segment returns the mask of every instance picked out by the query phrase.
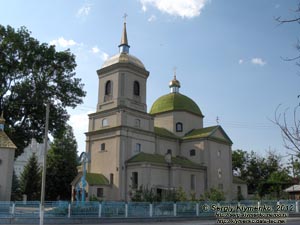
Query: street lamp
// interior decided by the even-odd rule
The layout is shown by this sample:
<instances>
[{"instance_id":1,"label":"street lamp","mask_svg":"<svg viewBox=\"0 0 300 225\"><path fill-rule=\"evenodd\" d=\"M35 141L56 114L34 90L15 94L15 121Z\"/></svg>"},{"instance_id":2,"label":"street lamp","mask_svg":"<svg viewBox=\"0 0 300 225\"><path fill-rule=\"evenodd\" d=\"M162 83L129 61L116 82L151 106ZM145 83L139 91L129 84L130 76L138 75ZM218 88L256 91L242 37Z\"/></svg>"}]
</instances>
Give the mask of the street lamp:
<instances>
[{"instance_id":1,"label":"street lamp","mask_svg":"<svg viewBox=\"0 0 300 225\"><path fill-rule=\"evenodd\" d=\"M172 153L170 149L168 149L167 153L165 155L165 160L168 166L168 191L170 191L171 183L171 169L172 157Z\"/></svg>"}]
</instances>

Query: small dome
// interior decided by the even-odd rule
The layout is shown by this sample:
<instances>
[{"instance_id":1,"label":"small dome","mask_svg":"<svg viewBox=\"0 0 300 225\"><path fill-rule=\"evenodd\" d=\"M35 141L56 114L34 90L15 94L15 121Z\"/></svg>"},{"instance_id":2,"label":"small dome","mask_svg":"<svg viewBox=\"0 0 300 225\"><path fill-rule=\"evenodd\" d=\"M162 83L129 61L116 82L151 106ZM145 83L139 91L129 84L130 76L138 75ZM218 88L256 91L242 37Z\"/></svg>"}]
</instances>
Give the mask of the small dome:
<instances>
[{"instance_id":1,"label":"small dome","mask_svg":"<svg viewBox=\"0 0 300 225\"><path fill-rule=\"evenodd\" d=\"M145 69L145 68L142 62L137 58L136 57L126 53L120 53L118 54L113 56L107 60L103 63L102 68L104 68L110 66L114 64L121 63L129 63L139 67L143 69Z\"/></svg>"},{"instance_id":2,"label":"small dome","mask_svg":"<svg viewBox=\"0 0 300 225\"><path fill-rule=\"evenodd\" d=\"M169 86L170 87L180 87L180 83L176 78L176 76L174 76L174 79L170 81Z\"/></svg>"},{"instance_id":3,"label":"small dome","mask_svg":"<svg viewBox=\"0 0 300 225\"><path fill-rule=\"evenodd\" d=\"M150 114L157 114L172 111L184 111L192 113L197 115L203 117L203 115L200 109L196 103L193 100L186 96L179 93L169 93L171 94L164 95L157 99L152 106L150 112Z\"/></svg>"}]
</instances>

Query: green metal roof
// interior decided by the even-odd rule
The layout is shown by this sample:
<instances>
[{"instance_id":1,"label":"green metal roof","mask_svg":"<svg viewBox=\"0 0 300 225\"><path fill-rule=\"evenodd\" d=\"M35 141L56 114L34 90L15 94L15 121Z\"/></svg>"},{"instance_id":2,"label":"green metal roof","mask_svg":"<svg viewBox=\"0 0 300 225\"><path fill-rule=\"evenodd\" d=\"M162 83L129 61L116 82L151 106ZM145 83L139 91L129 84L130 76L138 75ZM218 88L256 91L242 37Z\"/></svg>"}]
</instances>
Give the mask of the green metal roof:
<instances>
[{"instance_id":1,"label":"green metal roof","mask_svg":"<svg viewBox=\"0 0 300 225\"><path fill-rule=\"evenodd\" d=\"M199 129L195 129L186 134L184 138L182 139L186 139L203 138L208 137L219 127L217 126L211 126L213 127L208 127Z\"/></svg>"},{"instance_id":2,"label":"green metal roof","mask_svg":"<svg viewBox=\"0 0 300 225\"><path fill-rule=\"evenodd\" d=\"M89 185L108 185L109 183L108 179L102 174L92 173L87 173L86 175L86 179Z\"/></svg>"},{"instance_id":3,"label":"green metal roof","mask_svg":"<svg viewBox=\"0 0 300 225\"><path fill-rule=\"evenodd\" d=\"M175 138L177 139L180 138L168 130L164 128L156 127L154 127L154 131L156 135L161 136L172 138Z\"/></svg>"},{"instance_id":4,"label":"green metal roof","mask_svg":"<svg viewBox=\"0 0 300 225\"><path fill-rule=\"evenodd\" d=\"M162 96L155 101L151 108L150 113L151 114L157 114L165 112L174 111L186 111L203 117L203 115L200 109L196 103L193 100L186 96L179 93L170 93Z\"/></svg>"},{"instance_id":5,"label":"green metal roof","mask_svg":"<svg viewBox=\"0 0 300 225\"><path fill-rule=\"evenodd\" d=\"M209 138L214 139L218 141L220 141L231 144L233 143L231 140L222 128L222 127L218 125L216 126L208 127L199 129L195 129L186 134L182 139L185 140L201 138ZM224 138L221 138L213 136L213 134L219 129L221 133L222 133Z\"/></svg>"},{"instance_id":6,"label":"green metal roof","mask_svg":"<svg viewBox=\"0 0 300 225\"><path fill-rule=\"evenodd\" d=\"M164 155L155 154L151 154L142 152L134 156L127 161L127 163L138 163L142 162L155 163L160 164L167 165ZM172 157L172 164L179 165L183 167L196 168L203 168L203 166L199 164L193 162L184 157L178 156L174 157Z\"/></svg>"}]
</instances>

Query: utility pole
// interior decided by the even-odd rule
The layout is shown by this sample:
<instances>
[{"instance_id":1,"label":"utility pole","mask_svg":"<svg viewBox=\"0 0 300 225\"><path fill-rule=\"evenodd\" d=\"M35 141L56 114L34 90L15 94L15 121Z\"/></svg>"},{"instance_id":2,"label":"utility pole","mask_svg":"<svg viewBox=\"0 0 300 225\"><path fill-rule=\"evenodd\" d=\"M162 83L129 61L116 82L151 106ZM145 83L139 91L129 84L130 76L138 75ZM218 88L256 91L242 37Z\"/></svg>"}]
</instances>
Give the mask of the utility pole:
<instances>
[{"instance_id":1,"label":"utility pole","mask_svg":"<svg viewBox=\"0 0 300 225\"><path fill-rule=\"evenodd\" d=\"M45 193L46 174L46 162L47 156L48 138L48 132L49 120L50 102L48 101L46 105L46 119L45 128L44 147L43 163L42 170L42 181L41 194L40 213L40 225L43 225L44 223L44 211Z\"/></svg>"}]
</instances>

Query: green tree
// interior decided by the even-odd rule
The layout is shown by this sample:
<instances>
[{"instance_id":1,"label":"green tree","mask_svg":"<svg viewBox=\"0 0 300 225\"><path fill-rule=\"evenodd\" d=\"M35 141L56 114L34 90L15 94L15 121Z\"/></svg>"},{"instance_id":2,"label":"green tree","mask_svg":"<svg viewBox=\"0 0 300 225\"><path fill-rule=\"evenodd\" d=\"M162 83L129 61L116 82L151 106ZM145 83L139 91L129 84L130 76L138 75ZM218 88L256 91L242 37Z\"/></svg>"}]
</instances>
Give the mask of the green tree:
<instances>
[{"instance_id":1,"label":"green tree","mask_svg":"<svg viewBox=\"0 0 300 225\"><path fill-rule=\"evenodd\" d=\"M69 50L59 52L55 50L55 46L49 46L45 43L41 43L30 35L32 34L24 27L16 30L10 26L5 27L0 24L0 114L4 111L4 116L8 125L5 129L8 135L17 146L16 157L23 152L23 150L30 142L33 137L40 143L44 135L45 119L45 103L51 99L49 130L53 136L61 135L65 128L69 116L65 107L71 107L73 108L82 103L82 99L85 95L82 84L80 79L76 78L74 70L76 66L75 57Z\"/></svg>"},{"instance_id":2,"label":"green tree","mask_svg":"<svg viewBox=\"0 0 300 225\"><path fill-rule=\"evenodd\" d=\"M232 165L233 173L240 176L242 172L243 173L246 171L244 171L245 169L247 157L247 152L242 150L239 150L239 149L232 152Z\"/></svg>"},{"instance_id":3,"label":"green tree","mask_svg":"<svg viewBox=\"0 0 300 225\"><path fill-rule=\"evenodd\" d=\"M20 177L20 190L22 194L26 194L27 196L27 200L38 200L40 199L41 181L41 172L35 153L33 153L25 167Z\"/></svg>"},{"instance_id":4,"label":"green tree","mask_svg":"<svg viewBox=\"0 0 300 225\"><path fill-rule=\"evenodd\" d=\"M205 192L201 197L202 200L219 201L224 201L225 199L225 197L224 192L218 189L214 188L210 188L210 190Z\"/></svg>"},{"instance_id":5,"label":"green tree","mask_svg":"<svg viewBox=\"0 0 300 225\"><path fill-rule=\"evenodd\" d=\"M175 195L175 201L181 202L179 201L183 202L188 200L187 196L183 188L180 186L177 190L176 188Z\"/></svg>"},{"instance_id":6,"label":"green tree","mask_svg":"<svg viewBox=\"0 0 300 225\"><path fill-rule=\"evenodd\" d=\"M283 189L291 185L291 178L289 175L289 171L286 169L284 169L280 171L276 171L272 173L271 173L268 179L264 184L264 187L267 191L268 189L269 197L269 198L282 199L285 194L284 192L283 194Z\"/></svg>"},{"instance_id":7,"label":"green tree","mask_svg":"<svg viewBox=\"0 0 300 225\"><path fill-rule=\"evenodd\" d=\"M59 200L57 199L65 200L71 200L71 188L70 184L72 180L76 177L77 173L78 160L77 151L77 143L73 134L73 129L68 125L62 136L55 138L49 149L47 156L46 186L46 200Z\"/></svg>"},{"instance_id":8,"label":"green tree","mask_svg":"<svg viewBox=\"0 0 300 225\"><path fill-rule=\"evenodd\" d=\"M20 187L19 180L15 173L15 171L13 171L12 187L11 190L12 188L11 197L11 201L17 201L22 199Z\"/></svg>"},{"instance_id":9,"label":"green tree","mask_svg":"<svg viewBox=\"0 0 300 225\"><path fill-rule=\"evenodd\" d=\"M300 177L300 161L299 163L300 156L300 152L299 154L293 155L290 157L289 162L289 167L288 167L290 171L290 173L291 173L294 180L293 179L293 183L299 183Z\"/></svg>"},{"instance_id":10,"label":"green tree","mask_svg":"<svg viewBox=\"0 0 300 225\"><path fill-rule=\"evenodd\" d=\"M280 189L282 189L283 185L287 183L290 179L287 168L283 167L281 163L281 157L274 152L268 151L266 156L264 158L253 151L249 153L241 150L236 150L238 151L233 151L233 170L239 170L239 174L241 179L247 182L248 192L252 194L257 194L261 197L272 192L280 193Z\"/></svg>"}]
</instances>

